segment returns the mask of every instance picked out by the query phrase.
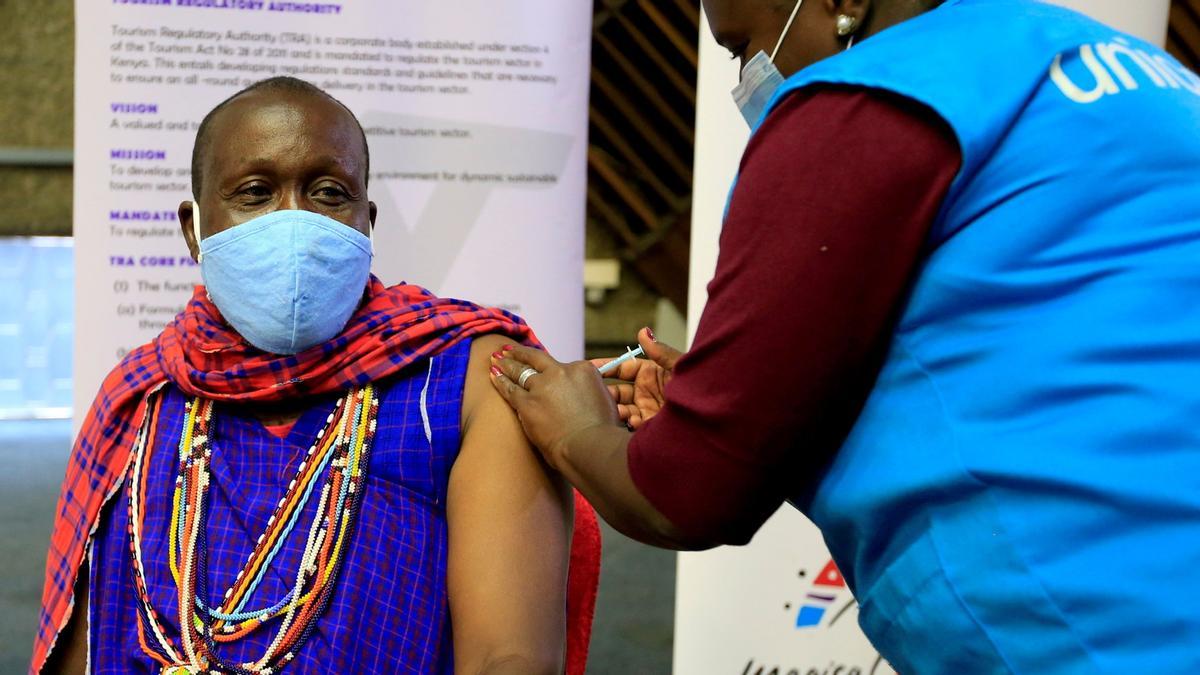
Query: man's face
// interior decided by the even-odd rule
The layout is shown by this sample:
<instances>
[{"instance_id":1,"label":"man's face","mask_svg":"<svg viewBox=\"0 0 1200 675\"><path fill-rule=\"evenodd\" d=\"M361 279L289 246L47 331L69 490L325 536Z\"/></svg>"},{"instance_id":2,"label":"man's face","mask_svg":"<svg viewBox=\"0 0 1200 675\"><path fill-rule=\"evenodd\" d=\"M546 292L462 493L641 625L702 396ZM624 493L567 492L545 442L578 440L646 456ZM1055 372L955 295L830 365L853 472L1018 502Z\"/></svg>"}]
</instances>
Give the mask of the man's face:
<instances>
[{"instance_id":1,"label":"man's face","mask_svg":"<svg viewBox=\"0 0 1200 675\"><path fill-rule=\"evenodd\" d=\"M795 5L794 0L701 0L715 40L744 65L761 50L770 56ZM832 28L833 6L828 0L805 0L793 22L774 62L784 78L817 61L835 54L842 49Z\"/></svg>"},{"instance_id":2,"label":"man's face","mask_svg":"<svg viewBox=\"0 0 1200 675\"><path fill-rule=\"evenodd\" d=\"M236 98L211 121L209 131L211 143L202 160L202 194L196 195L202 216L201 237L207 237L277 210L304 210L322 214L368 235L376 217L376 206L368 200L365 179L366 160L359 128L347 110L323 96L291 91L255 91ZM182 228L194 258L199 250L192 233L190 203L184 202L180 210Z\"/></svg>"}]
</instances>

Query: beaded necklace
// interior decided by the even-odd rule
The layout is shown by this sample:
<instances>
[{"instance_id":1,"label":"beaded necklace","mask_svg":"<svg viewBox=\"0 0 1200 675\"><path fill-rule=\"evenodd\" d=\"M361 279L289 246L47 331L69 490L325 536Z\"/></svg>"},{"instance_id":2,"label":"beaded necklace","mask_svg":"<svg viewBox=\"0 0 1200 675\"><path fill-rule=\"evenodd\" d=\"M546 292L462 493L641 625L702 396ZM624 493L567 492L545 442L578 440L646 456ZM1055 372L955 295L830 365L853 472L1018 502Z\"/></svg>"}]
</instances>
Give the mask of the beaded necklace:
<instances>
[{"instance_id":1,"label":"beaded necklace","mask_svg":"<svg viewBox=\"0 0 1200 675\"><path fill-rule=\"evenodd\" d=\"M206 520L212 446L211 438L213 401L197 397L186 404L186 418L178 448L178 473L175 481L168 535L168 562L178 595L180 634L178 644L168 635L150 601L142 552L142 534L145 515L147 466L154 450L155 426L161 403L156 396L137 436L127 482L129 506L129 540L136 592L139 598L138 637L142 650L162 666L162 674L214 672L271 675L291 661L310 635L330 598L356 524L368 456L376 429L379 402L373 386L353 390L339 400L304 457L247 560L217 607L208 607ZM246 608L284 542L289 538L322 475L326 475L291 590L283 598L255 611ZM238 641L275 619L280 619L274 639L258 662L230 664L216 655L216 644Z\"/></svg>"}]
</instances>

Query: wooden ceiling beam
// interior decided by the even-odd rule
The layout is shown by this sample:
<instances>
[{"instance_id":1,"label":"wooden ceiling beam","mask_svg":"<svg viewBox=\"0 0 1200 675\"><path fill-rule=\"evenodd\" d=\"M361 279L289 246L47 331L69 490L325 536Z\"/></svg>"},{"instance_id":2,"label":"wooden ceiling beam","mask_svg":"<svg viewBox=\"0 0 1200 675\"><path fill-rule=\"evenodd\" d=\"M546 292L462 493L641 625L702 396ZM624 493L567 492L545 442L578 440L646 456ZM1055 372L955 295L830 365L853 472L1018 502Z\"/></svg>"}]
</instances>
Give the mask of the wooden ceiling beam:
<instances>
[{"instance_id":1,"label":"wooden ceiling beam","mask_svg":"<svg viewBox=\"0 0 1200 675\"><path fill-rule=\"evenodd\" d=\"M589 114L590 121L599 130L606 140L616 148L622 158L634 166L638 171L638 178L649 183L656 193L668 203L673 203L680 197L666 186L656 172L646 163L642 153L638 152L603 114L593 108Z\"/></svg>"},{"instance_id":2,"label":"wooden ceiling beam","mask_svg":"<svg viewBox=\"0 0 1200 675\"><path fill-rule=\"evenodd\" d=\"M657 88L650 83L613 43L601 34L597 34L596 39L605 51L618 65L624 74L633 82L635 86L684 138L689 143L694 143L694 122L686 122L667 103Z\"/></svg>"},{"instance_id":3,"label":"wooden ceiling beam","mask_svg":"<svg viewBox=\"0 0 1200 675\"><path fill-rule=\"evenodd\" d=\"M660 75L664 76L678 91L686 97L691 105L695 106L695 85L694 73L690 81L678 72L639 28L623 13L619 13L615 15L617 21L629 34L638 46L660 69Z\"/></svg>"},{"instance_id":4,"label":"wooden ceiling beam","mask_svg":"<svg viewBox=\"0 0 1200 675\"><path fill-rule=\"evenodd\" d=\"M670 146L656 130L655 126L640 113L602 73L593 71L592 81L620 112L627 117L640 136L681 176L691 179L691 167L684 162L674 148Z\"/></svg>"},{"instance_id":5,"label":"wooden ceiling beam","mask_svg":"<svg viewBox=\"0 0 1200 675\"><path fill-rule=\"evenodd\" d=\"M686 37L663 15L655 5L654 0L638 0L638 5L658 28L688 61L694 69L698 67L698 53L695 35Z\"/></svg>"}]
</instances>

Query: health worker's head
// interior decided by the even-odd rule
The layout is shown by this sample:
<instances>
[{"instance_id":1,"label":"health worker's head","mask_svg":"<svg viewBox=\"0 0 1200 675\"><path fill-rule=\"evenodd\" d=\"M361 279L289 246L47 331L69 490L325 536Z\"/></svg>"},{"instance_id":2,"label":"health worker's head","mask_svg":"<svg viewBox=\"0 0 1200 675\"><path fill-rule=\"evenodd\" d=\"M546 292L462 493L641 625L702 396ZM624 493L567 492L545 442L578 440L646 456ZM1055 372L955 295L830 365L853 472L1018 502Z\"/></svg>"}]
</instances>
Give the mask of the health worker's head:
<instances>
[{"instance_id":1,"label":"health worker's head","mask_svg":"<svg viewBox=\"0 0 1200 675\"><path fill-rule=\"evenodd\" d=\"M890 26L918 15L941 4L943 0L803 0L799 3L795 0L701 0L715 40L744 65L760 51L770 56L779 46L773 62L783 76L787 77L815 62L844 51L852 40L860 41Z\"/></svg>"}]
</instances>

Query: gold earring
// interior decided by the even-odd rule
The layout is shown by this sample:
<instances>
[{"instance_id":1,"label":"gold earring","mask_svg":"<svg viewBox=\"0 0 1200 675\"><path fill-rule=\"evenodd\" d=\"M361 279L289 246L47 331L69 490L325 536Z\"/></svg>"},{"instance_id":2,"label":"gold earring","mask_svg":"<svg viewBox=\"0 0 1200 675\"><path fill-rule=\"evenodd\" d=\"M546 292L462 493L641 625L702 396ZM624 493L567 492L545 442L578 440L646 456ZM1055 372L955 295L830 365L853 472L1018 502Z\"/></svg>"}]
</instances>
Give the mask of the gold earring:
<instances>
[{"instance_id":1,"label":"gold earring","mask_svg":"<svg viewBox=\"0 0 1200 675\"><path fill-rule=\"evenodd\" d=\"M844 14L839 14L836 20L836 30L839 37L844 37L853 34L857 29L859 20L852 16Z\"/></svg>"}]
</instances>

